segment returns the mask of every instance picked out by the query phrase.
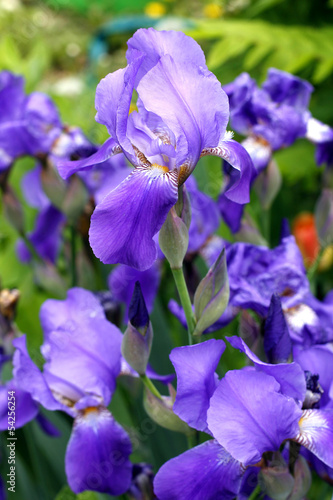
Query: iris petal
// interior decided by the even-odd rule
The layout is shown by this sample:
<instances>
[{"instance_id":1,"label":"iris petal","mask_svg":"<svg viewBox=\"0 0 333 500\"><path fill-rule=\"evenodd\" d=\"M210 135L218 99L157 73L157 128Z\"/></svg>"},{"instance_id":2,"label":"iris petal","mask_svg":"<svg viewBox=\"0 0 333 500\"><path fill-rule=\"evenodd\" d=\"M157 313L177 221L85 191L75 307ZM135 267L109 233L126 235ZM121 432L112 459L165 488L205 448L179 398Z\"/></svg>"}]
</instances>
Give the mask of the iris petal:
<instances>
[{"instance_id":1,"label":"iris petal","mask_svg":"<svg viewBox=\"0 0 333 500\"><path fill-rule=\"evenodd\" d=\"M153 237L159 230L164 222L171 207L176 203L178 195L178 172L166 172L161 168L144 168L138 167L115 189L97 206L91 220L90 235L90 243L95 254L102 262L110 264L122 263L140 270L148 269L154 262L157 252Z\"/></svg>"},{"instance_id":2,"label":"iris petal","mask_svg":"<svg viewBox=\"0 0 333 500\"><path fill-rule=\"evenodd\" d=\"M157 474L154 483L154 490L159 500L231 500L235 498L239 490L243 471L240 463L232 458L228 452L219 445L216 441L210 440L170 460L164 464Z\"/></svg>"}]
</instances>

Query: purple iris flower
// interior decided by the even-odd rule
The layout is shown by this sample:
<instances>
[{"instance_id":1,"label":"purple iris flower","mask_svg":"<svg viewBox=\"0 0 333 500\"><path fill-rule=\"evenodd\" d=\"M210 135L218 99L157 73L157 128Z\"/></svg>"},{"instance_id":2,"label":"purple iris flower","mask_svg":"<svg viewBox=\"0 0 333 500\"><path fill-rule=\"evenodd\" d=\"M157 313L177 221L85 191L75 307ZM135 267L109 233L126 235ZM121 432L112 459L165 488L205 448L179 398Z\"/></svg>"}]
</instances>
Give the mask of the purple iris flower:
<instances>
[{"instance_id":1,"label":"purple iris flower","mask_svg":"<svg viewBox=\"0 0 333 500\"><path fill-rule=\"evenodd\" d=\"M278 450L284 441L293 440L305 446L330 468L333 464L333 410L302 410L301 405L306 393L304 372L297 363L273 365L261 362L239 337L233 337L228 340L233 346L242 350L254 364L254 367L229 371L220 381L215 371L225 347L224 341L218 340L210 340L200 344L173 349L170 357L177 374L177 394L174 406L174 412L191 426L198 430L207 432L213 439L188 451L164 464L157 474L154 483L155 492L159 499L182 498L186 500L212 500L216 498L233 499L241 489L243 475L246 468L252 466L259 467L263 452Z\"/></svg>"},{"instance_id":2,"label":"purple iris flower","mask_svg":"<svg viewBox=\"0 0 333 500\"><path fill-rule=\"evenodd\" d=\"M324 344L333 340L333 304L330 294L322 301L317 300L311 293L302 256L293 236L289 236L282 239L281 243L275 249L244 243L225 244L230 292L230 298L227 308L219 320L210 327L205 333L213 332L225 326L242 310L250 309L256 312L262 319L266 319L269 315L273 295L277 294L280 299L284 318L279 322L276 317L271 325L271 333L281 329L281 321L285 321L283 328L287 327L292 342L305 347L315 344ZM186 321L182 308L172 300L168 306L175 315L185 327ZM210 251L213 258L216 254L214 248L219 249L223 241L217 240Z\"/></svg>"},{"instance_id":3,"label":"purple iris flower","mask_svg":"<svg viewBox=\"0 0 333 500\"><path fill-rule=\"evenodd\" d=\"M110 74L99 83L96 94L96 120L106 126L111 136L96 154L87 159L72 163L65 162L58 164L60 174L65 178L77 171L104 161L113 155L122 152L136 169L98 204L92 216L90 230L90 242L95 254L105 263L122 263L143 271L151 266L157 255L157 250L153 238L163 224L171 207L176 203L178 196L178 187L184 183L194 169L200 157L206 155L217 155L227 160L238 172L237 180L227 191L226 196L239 203L249 202L249 184L252 174L252 165L249 155L239 144L232 140L226 130L229 114L228 99L216 77L207 69L203 52L196 42L180 32L158 32L151 28L138 30L128 42L127 67ZM137 111L128 114L134 89L138 93Z\"/></svg>"},{"instance_id":4,"label":"purple iris flower","mask_svg":"<svg viewBox=\"0 0 333 500\"><path fill-rule=\"evenodd\" d=\"M251 309L264 319L268 316L272 295L277 293L281 300L282 307L291 338L295 342L303 344L308 343L325 343L333 338L332 304L318 301L312 295L303 262L302 256L296 244L293 235L282 239L280 245L273 249L264 248L244 243L238 243L227 246L227 262L230 290L230 300L229 305L243 309Z\"/></svg>"},{"instance_id":5,"label":"purple iris flower","mask_svg":"<svg viewBox=\"0 0 333 500\"><path fill-rule=\"evenodd\" d=\"M54 142L59 136L61 132L62 126L57 109L49 97L39 92L35 92L27 96L24 93L24 81L22 77L18 77L6 71L0 72L0 106L1 110L0 125L0 170L6 169L19 157L23 155L31 155L36 156L49 152Z\"/></svg>"},{"instance_id":6,"label":"purple iris flower","mask_svg":"<svg viewBox=\"0 0 333 500\"><path fill-rule=\"evenodd\" d=\"M263 84L261 89L257 87L256 83L247 73L243 73L232 82L223 87L230 100L230 112L231 124L234 130L243 135L247 136L242 144L249 154L255 167L252 174L251 185L262 170L266 168L271 160L273 151L289 146L299 137L305 137L310 115L307 109L313 88L308 82L292 75L274 68L270 68L266 80ZM233 171L229 172L228 166L224 166L227 175L223 190L219 198L219 206L222 217L233 232L237 232L240 228L241 219L244 211L244 206L235 203L224 195L233 180Z\"/></svg>"},{"instance_id":7,"label":"purple iris flower","mask_svg":"<svg viewBox=\"0 0 333 500\"><path fill-rule=\"evenodd\" d=\"M307 109L313 88L308 82L292 75L274 68L270 68L266 79L260 90L248 74L243 73L233 82L224 87L230 99L231 122L234 129L242 135L251 136L252 140L244 144L248 149L258 172L266 166L270 157L269 150L273 151L291 145L297 138L306 136L307 122L310 115Z\"/></svg>"},{"instance_id":8,"label":"purple iris flower","mask_svg":"<svg viewBox=\"0 0 333 500\"><path fill-rule=\"evenodd\" d=\"M131 451L131 442L126 432L113 418L107 408L116 386L116 378L120 371L121 363L120 348L122 337L121 332L105 318L104 311L98 300L92 293L82 289L76 288L70 290L65 301L48 300L42 305L40 317L44 332L44 341L41 351L46 361L42 373L29 357L24 336L13 341L16 348L14 356L14 376L21 389L29 393L34 400L49 410L62 410L75 419L71 436L66 450L65 467L69 485L75 493L89 489L116 495L124 493L130 485L132 468L129 458Z\"/></svg>"}]
</instances>

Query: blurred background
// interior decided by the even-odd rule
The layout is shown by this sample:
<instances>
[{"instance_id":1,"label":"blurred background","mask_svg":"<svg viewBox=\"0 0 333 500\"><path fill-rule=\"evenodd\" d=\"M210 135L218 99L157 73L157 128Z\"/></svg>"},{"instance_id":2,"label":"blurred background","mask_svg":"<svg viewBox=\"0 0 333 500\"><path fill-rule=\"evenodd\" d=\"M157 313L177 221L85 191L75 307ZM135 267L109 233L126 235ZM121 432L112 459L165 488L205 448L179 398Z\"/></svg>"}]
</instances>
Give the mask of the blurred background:
<instances>
[{"instance_id":1,"label":"blurred background","mask_svg":"<svg viewBox=\"0 0 333 500\"><path fill-rule=\"evenodd\" d=\"M101 144L108 136L106 129L95 122L94 98L97 82L107 74L126 65L126 41L140 27L181 30L195 38L205 51L209 69L215 73L223 85L235 79L241 72L246 71L260 84L266 77L267 69L272 67L291 72L309 81L315 87L309 108L313 116L333 127L332 89L333 82L333 0L215 0L169 0L157 1L135 0L52 0L36 1L0 0L0 70L6 69L25 76L27 93L37 90L49 94L57 105L64 123L81 127L91 141ZM10 497L22 500L71 500L77 498L84 500L98 500L107 496L87 492L76 497L65 485L63 458L71 424L64 416L50 415L51 420L62 430L62 439L56 440L46 437L33 422L21 431L18 458L18 492ZM305 140L299 140L291 147L274 155L282 172L283 186L274 202L271 213L271 245L277 244L281 219L286 216L291 224L300 211L313 212L320 190L323 169L316 166L314 158L314 146ZM0 221L0 265L1 287L20 287L21 295L17 319L18 328L29 335L31 352L38 358L37 349L42 340L41 329L37 318L40 306L45 299L55 294L35 285L31 268L17 261L14 249L17 236L5 221ZM150 440L142 441L136 460L152 460L151 454L157 454L153 458L158 466L183 448L180 442L163 454L163 443L169 443L168 431L156 431L153 449L149 451ZM200 188L212 196L217 195L210 181L216 174L221 178L221 163L217 158L209 159L209 169L197 168L195 172ZM153 315L160 338L168 338L167 330L180 328L175 319L166 318L161 297L156 305ZM11 176L11 182L20 197L20 184L23 174L32 168L34 161L26 158L19 161ZM131 412L142 411L131 408L132 403L116 397L112 404L115 415L131 424ZM330 498L329 487L317 485L307 497L314 500ZM322 273L323 295L332 285L332 268ZM28 221L32 225L36 212L24 203ZM167 360L156 367L165 373L170 367ZM230 236L225 226L220 229L221 236ZM165 351L170 350L170 343L165 339ZM252 209L255 215L255 203Z\"/></svg>"}]
</instances>

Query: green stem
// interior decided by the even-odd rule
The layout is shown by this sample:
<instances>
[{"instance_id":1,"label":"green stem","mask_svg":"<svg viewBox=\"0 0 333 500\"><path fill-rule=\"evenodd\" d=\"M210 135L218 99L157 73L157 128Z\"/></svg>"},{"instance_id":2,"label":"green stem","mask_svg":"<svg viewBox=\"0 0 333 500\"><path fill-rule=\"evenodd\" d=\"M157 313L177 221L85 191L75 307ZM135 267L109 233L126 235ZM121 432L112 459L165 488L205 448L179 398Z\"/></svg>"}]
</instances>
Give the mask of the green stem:
<instances>
[{"instance_id":1,"label":"green stem","mask_svg":"<svg viewBox=\"0 0 333 500\"><path fill-rule=\"evenodd\" d=\"M172 269L173 275L180 299L185 315L188 327L188 331L189 345L193 344L192 343L192 335L195 329L196 321L193 313L191 301L189 295L182 268Z\"/></svg>"},{"instance_id":2,"label":"green stem","mask_svg":"<svg viewBox=\"0 0 333 500\"><path fill-rule=\"evenodd\" d=\"M186 435L187 439L188 449L192 449L193 448L197 445L196 440L196 436L194 432Z\"/></svg>"},{"instance_id":3,"label":"green stem","mask_svg":"<svg viewBox=\"0 0 333 500\"><path fill-rule=\"evenodd\" d=\"M252 493L248 499L249 500L253 500L257 499L257 498L259 495L261 491L261 488L259 484L257 486Z\"/></svg>"},{"instance_id":4,"label":"green stem","mask_svg":"<svg viewBox=\"0 0 333 500\"><path fill-rule=\"evenodd\" d=\"M153 395L160 399L162 399L162 397L161 395L151 380L144 374L145 375L140 375L140 377L142 381L144 384Z\"/></svg>"},{"instance_id":5,"label":"green stem","mask_svg":"<svg viewBox=\"0 0 333 500\"><path fill-rule=\"evenodd\" d=\"M71 254L71 279L72 287L73 287L77 286L77 280L76 259L76 234L74 226L70 226L70 234Z\"/></svg>"}]
</instances>

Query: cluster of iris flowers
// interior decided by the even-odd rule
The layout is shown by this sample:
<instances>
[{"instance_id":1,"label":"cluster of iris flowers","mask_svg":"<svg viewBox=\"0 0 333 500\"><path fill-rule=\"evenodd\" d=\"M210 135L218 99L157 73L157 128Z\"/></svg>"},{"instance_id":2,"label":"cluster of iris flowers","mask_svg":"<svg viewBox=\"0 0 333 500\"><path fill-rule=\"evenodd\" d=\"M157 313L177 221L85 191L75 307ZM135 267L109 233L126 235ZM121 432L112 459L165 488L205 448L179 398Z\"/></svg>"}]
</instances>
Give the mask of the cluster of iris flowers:
<instances>
[{"instance_id":1,"label":"cluster of iris flowers","mask_svg":"<svg viewBox=\"0 0 333 500\"><path fill-rule=\"evenodd\" d=\"M25 335L19 335L14 324L15 293L1 291L1 365L12 362L14 375L0 387L0 419L2 431L7 430L7 392L16 391L17 428L36 418L45 431L56 437L57 431L45 418L40 409L66 412L74 421L65 456L65 469L69 486L75 493L90 490L137 499L227 500L259 497L294 500L303 498L311 486L311 470L327 481L333 483L333 290L321 300L316 299L299 249L286 223L282 226L279 246L270 248L244 211L253 185L266 211L280 186L274 151L290 146L300 137L315 143L317 164L333 165L333 130L312 117L308 109L312 88L306 81L272 68L261 88L245 72L223 89L215 76L207 69L204 54L195 41L182 33L139 29L128 42L127 67L106 76L96 88L96 120L107 127L110 137L102 146L93 145L79 129L63 125L52 101L41 93L25 94L23 78L7 72L0 73L0 181L6 215L18 232L17 255L22 262L39 264L38 273L54 272L64 245L65 227L77 230L89 259L99 258L104 264L116 264L107 279L108 291L91 291L75 285L68 289L66 300L47 299L39 312L44 335L41 351L44 361L42 370L29 356ZM166 462L159 470L131 463L131 435L113 417L108 407L117 386L118 376L140 377L145 386L144 405L149 416L162 427L188 435L188 450ZM188 331L188 344L159 354L170 358L177 377L157 374L148 362L154 333L149 315L158 291L165 259L171 267L180 301L170 300L168 309ZM25 232L18 200L8 181L17 158L27 155L36 159L36 166L23 177L22 190L27 203L38 210L34 231ZM201 156L220 156L223 168L223 185L217 201L200 191L192 174ZM319 230L323 250L333 242L333 197L327 174L319 205ZM227 344L235 351L244 352L245 367L216 373ZM240 335L205 341L205 335L225 327L239 317ZM215 234L222 219L240 239L232 244ZM193 263L199 255L210 269L200 282ZM169 395L160 395L153 380L169 385ZM245 137L241 144L235 141L229 128ZM120 305L126 305L122 322L117 312ZM187 283L183 273L184 261L188 269ZM133 94L138 98L133 111ZM169 384L175 379L177 390Z\"/></svg>"}]
</instances>

